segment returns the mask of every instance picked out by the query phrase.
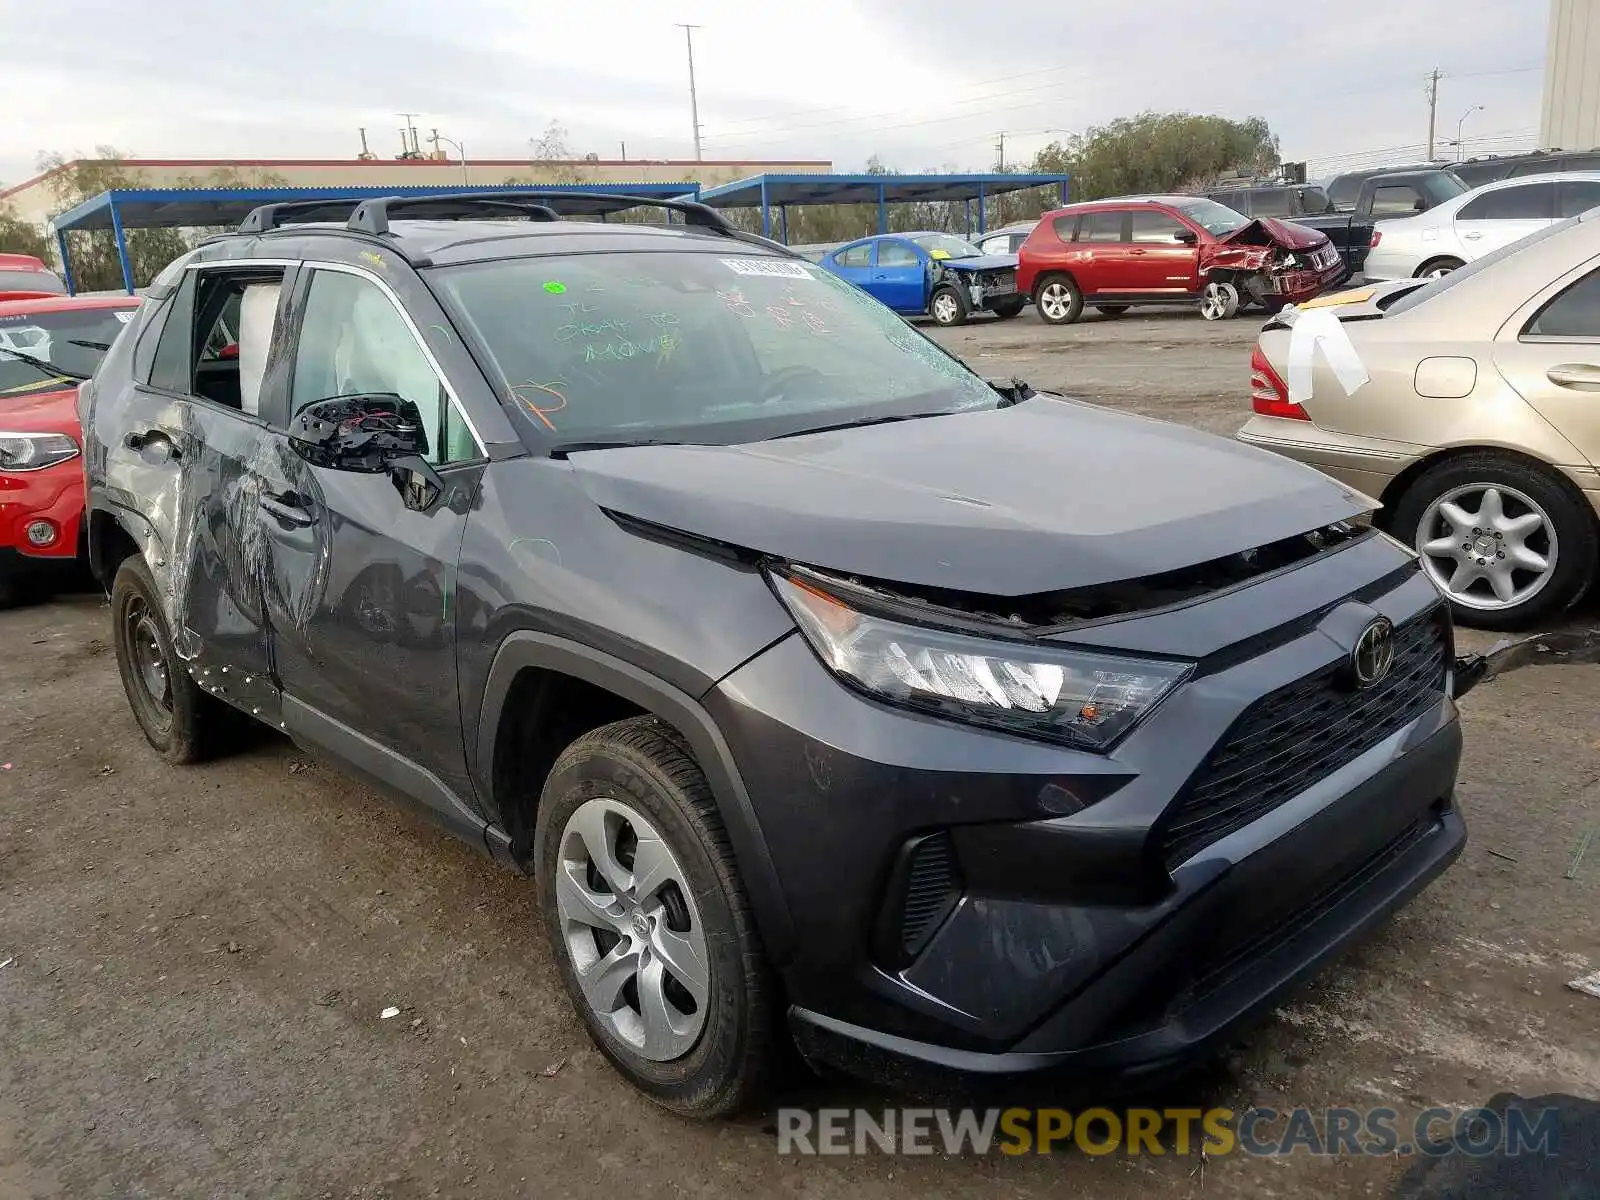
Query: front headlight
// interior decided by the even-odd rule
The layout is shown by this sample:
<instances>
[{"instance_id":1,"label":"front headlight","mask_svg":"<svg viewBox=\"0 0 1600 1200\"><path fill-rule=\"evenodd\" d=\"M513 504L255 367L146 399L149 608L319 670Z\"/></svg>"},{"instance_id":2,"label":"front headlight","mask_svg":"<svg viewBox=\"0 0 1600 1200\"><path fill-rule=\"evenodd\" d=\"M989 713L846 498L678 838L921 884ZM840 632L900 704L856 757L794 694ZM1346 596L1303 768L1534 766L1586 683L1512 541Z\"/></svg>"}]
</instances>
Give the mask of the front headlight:
<instances>
[{"instance_id":1,"label":"front headlight","mask_svg":"<svg viewBox=\"0 0 1600 1200\"><path fill-rule=\"evenodd\" d=\"M794 616L804 636L826 666L847 681L881 699L954 719L1096 750L1105 750L1137 723L1188 675L1192 664L1117 656L1038 643L1013 643L905 624L859 611L841 599L797 577L772 574L773 588Z\"/></svg>"},{"instance_id":2,"label":"front headlight","mask_svg":"<svg viewBox=\"0 0 1600 1200\"><path fill-rule=\"evenodd\" d=\"M71 437L62 434L9 432L0 431L0 471L28 471L42 469L71 459L79 453L79 447Z\"/></svg>"}]
</instances>

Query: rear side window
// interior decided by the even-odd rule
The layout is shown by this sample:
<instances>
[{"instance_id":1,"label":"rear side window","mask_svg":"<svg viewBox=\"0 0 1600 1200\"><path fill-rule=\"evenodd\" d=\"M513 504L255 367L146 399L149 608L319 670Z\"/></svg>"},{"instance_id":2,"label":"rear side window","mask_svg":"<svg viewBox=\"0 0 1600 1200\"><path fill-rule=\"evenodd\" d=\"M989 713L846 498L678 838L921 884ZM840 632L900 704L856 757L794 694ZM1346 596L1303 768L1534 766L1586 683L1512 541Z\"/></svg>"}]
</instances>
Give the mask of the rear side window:
<instances>
[{"instance_id":1,"label":"rear side window","mask_svg":"<svg viewBox=\"0 0 1600 1200\"><path fill-rule=\"evenodd\" d=\"M1343 175L1334 179L1327 188L1327 195L1332 205L1338 209L1353 208L1358 202L1363 181L1360 175Z\"/></svg>"},{"instance_id":2,"label":"rear side window","mask_svg":"<svg viewBox=\"0 0 1600 1200\"><path fill-rule=\"evenodd\" d=\"M1464 205L1457 215L1456 220L1526 220L1554 218L1556 187L1553 182L1506 187L1487 192Z\"/></svg>"},{"instance_id":3,"label":"rear side window","mask_svg":"<svg viewBox=\"0 0 1600 1200\"><path fill-rule=\"evenodd\" d=\"M1123 213L1114 211L1102 211L1085 214L1081 219L1077 236L1078 242L1114 243L1123 241Z\"/></svg>"},{"instance_id":4,"label":"rear side window","mask_svg":"<svg viewBox=\"0 0 1600 1200\"><path fill-rule=\"evenodd\" d=\"M1600 205L1600 181L1590 180L1563 180L1558 185L1558 216L1563 217L1577 216Z\"/></svg>"},{"instance_id":5,"label":"rear side window","mask_svg":"<svg viewBox=\"0 0 1600 1200\"><path fill-rule=\"evenodd\" d=\"M1286 189L1272 188L1254 190L1249 193L1251 206L1250 215L1258 217L1285 217L1291 215L1290 193Z\"/></svg>"},{"instance_id":6,"label":"rear side window","mask_svg":"<svg viewBox=\"0 0 1600 1200\"><path fill-rule=\"evenodd\" d=\"M1064 243L1071 243L1074 239L1078 217L1069 215L1064 215L1053 218L1052 223L1052 229L1058 239Z\"/></svg>"},{"instance_id":7,"label":"rear side window","mask_svg":"<svg viewBox=\"0 0 1600 1200\"><path fill-rule=\"evenodd\" d=\"M1543 308L1529 325L1527 333L1536 336L1563 338L1600 338L1600 271L1594 271L1569 287Z\"/></svg>"},{"instance_id":8,"label":"rear side window","mask_svg":"<svg viewBox=\"0 0 1600 1200\"><path fill-rule=\"evenodd\" d=\"M1412 185L1384 185L1374 189L1372 208L1372 215L1394 216L1422 211L1424 207L1422 194Z\"/></svg>"},{"instance_id":9,"label":"rear side window","mask_svg":"<svg viewBox=\"0 0 1600 1200\"><path fill-rule=\"evenodd\" d=\"M170 304L170 309L155 351L152 368L148 380L150 387L185 395L190 391L195 289L195 272L187 270Z\"/></svg>"},{"instance_id":10,"label":"rear side window","mask_svg":"<svg viewBox=\"0 0 1600 1200\"><path fill-rule=\"evenodd\" d=\"M838 254L836 258L837 263L842 266L856 268L867 267L871 265L871 243L867 243L853 247Z\"/></svg>"}]
</instances>

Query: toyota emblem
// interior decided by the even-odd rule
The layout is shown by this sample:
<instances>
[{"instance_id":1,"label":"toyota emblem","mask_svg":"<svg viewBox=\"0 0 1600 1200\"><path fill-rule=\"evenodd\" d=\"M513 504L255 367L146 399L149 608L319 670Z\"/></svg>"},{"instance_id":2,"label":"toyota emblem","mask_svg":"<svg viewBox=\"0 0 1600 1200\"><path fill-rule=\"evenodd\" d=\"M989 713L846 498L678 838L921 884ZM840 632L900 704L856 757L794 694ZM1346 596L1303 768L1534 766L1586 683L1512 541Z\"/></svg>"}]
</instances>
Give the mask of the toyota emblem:
<instances>
[{"instance_id":1,"label":"toyota emblem","mask_svg":"<svg viewBox=\"0 0 1600 1200\"><path fill-rule=\"evenodd\" d=\"M1395 652L1393 623L1386 618L1379 617L1367 625L1358 638L1350 658L1350 667L1358 688L1370 688L1385 679L1392 670Z\"/></svg>"}]
</instances>

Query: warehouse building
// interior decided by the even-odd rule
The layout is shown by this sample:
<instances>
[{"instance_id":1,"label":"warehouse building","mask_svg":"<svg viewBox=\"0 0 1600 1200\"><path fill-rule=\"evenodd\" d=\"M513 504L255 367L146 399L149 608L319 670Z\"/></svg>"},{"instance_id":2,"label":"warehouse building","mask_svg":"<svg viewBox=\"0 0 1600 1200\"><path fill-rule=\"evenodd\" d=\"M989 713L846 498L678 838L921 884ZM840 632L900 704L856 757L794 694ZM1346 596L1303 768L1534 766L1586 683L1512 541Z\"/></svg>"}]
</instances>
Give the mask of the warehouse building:
<instances>
[{"instance_id":1,"label":"warehouse building","mask_svg":"<svg viewBox=\"0 0 1600 1200\"><path fill-rule=\"evenodd\" d=\"M1583 150L1600 147L1600 0L1551 0L1539 143L1542 147Z\"/></svg>"}]
</instances>

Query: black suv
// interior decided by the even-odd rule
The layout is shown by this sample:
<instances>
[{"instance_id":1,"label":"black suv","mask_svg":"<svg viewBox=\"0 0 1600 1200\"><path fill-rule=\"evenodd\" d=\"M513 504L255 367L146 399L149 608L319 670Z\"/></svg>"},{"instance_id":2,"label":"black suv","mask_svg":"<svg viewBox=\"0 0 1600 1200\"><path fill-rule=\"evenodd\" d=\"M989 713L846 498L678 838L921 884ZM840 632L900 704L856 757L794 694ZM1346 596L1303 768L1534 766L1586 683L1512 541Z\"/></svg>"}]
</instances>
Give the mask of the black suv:
<instances>
[{"instance_id":1,"label":"black suv","mask_svg":"<svg viewBox=\"0 0 1600 1200\"><path fill-rule=\"evenodd\" d=\"M1445 869L1466 838L1452 795L1460 749L1448 610L1405 548L1355 520L1374 502L1288 460L1186 429L985 381L875 301L806 261L680 201L663 224L578 219L634 199L514 194L265 209L171 265L82 395L94 565L111 590L116 655L133 712L151 744L176 764L215 752L242 713L365 776L537 882L545 931L566 987L599 1048L639 1087L680 1113L724 1114L749 1101L785 1026L808 1060L872 1074L1147 1071L1202 1052Z\"/></svg>"}]
</instances>

